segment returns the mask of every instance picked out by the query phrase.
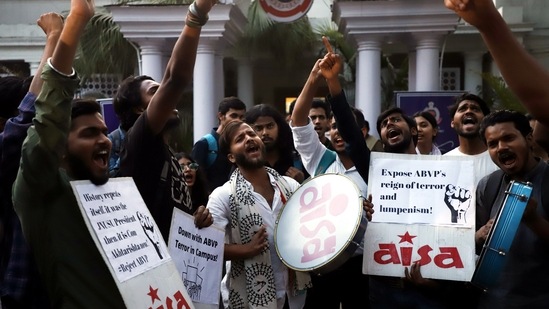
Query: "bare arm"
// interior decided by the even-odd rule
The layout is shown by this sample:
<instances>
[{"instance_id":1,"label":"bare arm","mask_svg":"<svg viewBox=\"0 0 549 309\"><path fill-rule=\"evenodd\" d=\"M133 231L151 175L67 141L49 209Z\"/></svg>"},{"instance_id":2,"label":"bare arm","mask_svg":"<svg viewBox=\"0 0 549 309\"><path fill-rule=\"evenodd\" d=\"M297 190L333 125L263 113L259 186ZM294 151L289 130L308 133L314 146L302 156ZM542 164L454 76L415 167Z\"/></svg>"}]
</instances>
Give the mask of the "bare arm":
<instances>
[{"instance_id":1,"label":"bare arm","mask_svg":"<svg viewBox=\"0 0 549 309\"><path fill-rule=\"evenodd\" d=\"M291 116L292 126L303 126L307 125L309 112L312 105L312 101L322 79L319 66L320 59L316 61L316 62L312 69L308 78L301 92L296 101L294 109Z\"/></svg>"},{"instance_id":2,"label":"bare arm","mask_svg":"<svg viewBox=\"0 0 549 309\"><path fill-rule=\"evenodd\" d=\"M201 27L193 27L186 25L184 28L175 45L159 88L152 98L146 111L151 128L155 134L161 132L168 120L173 116L174 110L183 93L185 86L189 84L192 80L198 44L201 31ZM195 0L197 7L201 13L206 14L210 11L216 1L208 0Z\"/></svg>"},{"instance_id":3,"label":"bare arm","mask_svg":"<svg viewBox=\"0 0 549 309\"><path fill-rule=\"evenodd\" d=\"M50 58L53 54L53 52L59 40L63 26L63 20L62 16L56 13L51 12L41 15L37 22L38 26L43 30L46 36L46 42L39 66L30 86L29 91L30 92L37 96L42 88L43 81L40 77L43 68L48 58Z\"/></svg>"},{"instance_id":4,"label":"bare arm","mask_svg":"<svg viewBox=\"0 0 549 309\"><path fill-rule=\"evenodd\" d=\"M497 10L492 0L445 0L446 7L455 11L464 20L478 29L481 35L506 82L532 115L545 125L549 124L549 89L549 72L542 67L524 48L515 37Z\"/></svg>"},{"instance_id":5,"label":"bare arm","mask_svg":"<svg viewBox=\"0 0 549 309\"><path fill-rule=\"evenodd\" d=\"M72 67L76 52L78 43L88 21L93 17L95 7L94 0L72 0L69 14L58 43L53 53L52 59L51 61L54 68L60 72L68 75L72 73Z\"/></svg>"}]
</instances>

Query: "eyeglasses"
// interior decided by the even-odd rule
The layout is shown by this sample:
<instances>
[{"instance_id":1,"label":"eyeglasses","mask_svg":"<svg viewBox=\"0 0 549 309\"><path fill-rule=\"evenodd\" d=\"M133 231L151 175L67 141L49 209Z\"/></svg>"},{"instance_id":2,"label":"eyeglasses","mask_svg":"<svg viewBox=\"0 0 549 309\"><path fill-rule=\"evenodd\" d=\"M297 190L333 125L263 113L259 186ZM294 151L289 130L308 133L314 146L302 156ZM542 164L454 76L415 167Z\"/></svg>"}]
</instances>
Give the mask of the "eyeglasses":
<instances>
[{"instance_id":1,"label":"eyeglasses","mask_svg":"<svg viewBox=\"0 0 549 309\"><path fill-rule=\"evenodd\" d=\"M192 162L190 163L184 164L180 164L181 167L184 171L186 168L190 168L189 169L194 171L198 170L199 166L199 164L197 163Z\"/></svg>"}]
</instances>

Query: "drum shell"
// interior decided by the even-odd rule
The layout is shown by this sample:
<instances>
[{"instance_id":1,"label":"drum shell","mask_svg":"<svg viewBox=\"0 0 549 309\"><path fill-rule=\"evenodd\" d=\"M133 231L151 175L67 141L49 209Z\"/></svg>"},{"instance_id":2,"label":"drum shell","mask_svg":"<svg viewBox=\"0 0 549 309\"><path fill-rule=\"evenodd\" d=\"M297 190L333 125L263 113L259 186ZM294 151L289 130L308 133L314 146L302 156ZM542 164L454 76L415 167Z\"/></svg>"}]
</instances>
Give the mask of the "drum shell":
<instances>
[{"instance_id":1,"label":"drum shell","mask_svg":"<svg viewBox=\"0 0 549 309\"><path fill-rule=\"evenodd\" d=\"M510 248L521 220L527 204L532 192L532 188L531 184L514 181L511 181L506 192L506 196L502 205L498 211L492 227L484 244L474 273L470 282L486 291L494 285L498 280L500 272L504 265L506 260L506 255Z\"/></svg>"}]
</instances>

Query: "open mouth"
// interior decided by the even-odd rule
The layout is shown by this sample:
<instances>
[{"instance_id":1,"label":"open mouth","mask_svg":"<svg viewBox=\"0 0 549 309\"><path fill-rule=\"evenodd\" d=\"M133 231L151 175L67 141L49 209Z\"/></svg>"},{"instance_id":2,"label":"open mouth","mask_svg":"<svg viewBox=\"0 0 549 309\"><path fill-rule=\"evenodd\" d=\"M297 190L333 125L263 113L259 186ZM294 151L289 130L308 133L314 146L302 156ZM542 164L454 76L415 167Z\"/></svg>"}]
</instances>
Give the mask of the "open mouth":
<instances>
[{"instance_id":1,"label":"open mouth","mask_svg":"<svg viewBox=\"0 0 549 309\"><path fill-rule=\"evenodd\" d=\"M185 173L184 176L184 178L187 183L192 182L193 178L193 175L189 173Z\"/></svg>"},{"instance_id":2,"label":"open mouth","mask_svg":"<svg viewBox=\"0 0 549 309\"><path fill-rule=\"evenodd\" d=\"M108 167L109 157L109 151L105 149L103 149L94 153L93 157L93 161L100 167L102 168L106 168Z\"/></svg>"},{"instance_id":3,"label":"open mouth","mask_svg":"<svg viewBox=\"0 0 549 309\"><path fill-rule=\"evenodd\" d=\"M345 144L345 142L341 137L337 136L338 137L334 137L331 142L332 142L332 145L336 147L343 147Z\"/></svg>"},{"instance_id":4,"label":"open mouth","mask_svg":"<svg viewBox=\"0 0 549 309\"><path fill-rule=\"evenodd\" d=\"M246 153L252 154L258 152L259 152L260 149L258 145L257 144L252 142L247 144L245 149Z\"/></svg>"},{"instance_id":5,"label":"open mouth","mask_svg":"<svg viewBox=\"0 0 549 309\"><path fill-rule=\"evenodd\" d=\"M510 152L505 152L498 155L498 161L504 166L509 167L514 165L516 161L517 158L515 154Z\"/></svg>"}]
</instances>

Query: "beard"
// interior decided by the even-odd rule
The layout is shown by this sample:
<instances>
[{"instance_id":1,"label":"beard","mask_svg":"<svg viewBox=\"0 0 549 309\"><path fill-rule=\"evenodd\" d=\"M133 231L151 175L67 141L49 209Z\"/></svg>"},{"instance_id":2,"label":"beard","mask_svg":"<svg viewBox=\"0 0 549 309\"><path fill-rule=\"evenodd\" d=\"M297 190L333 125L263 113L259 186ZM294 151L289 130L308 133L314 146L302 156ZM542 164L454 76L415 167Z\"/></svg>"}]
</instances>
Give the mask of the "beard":
<instances>
[{"instance_id":1,"label":"beard","mask_svg":"<svg viewBox=\"0 0 549 309\"><path fill-rule=\"evenodd\" d=\"M71 154L66 154L66 160L71 173L72 177L77 180L90 180L93 184L98 185L103 185L109 180L109 176L106 170L105 174L98 177L92 174L90 170L83 161L78 157Z\"/></svg>"},{"instance_id":2,"label":"beard","mask_svg":"<svg viewBox=\"0 0 549 309\"><path fill-rule=\"evenodd\" d=\"M239 153L235 155L235 162L238 167L242 169L256 169L265 166L266 162L264 158L265 150L263 149L261 150L263 154L260 159L252 160L248 160L245 155L246 154Z\"/></svg>"},{"instance_id":3,"label":"beard","mask_svg":"<svg viewBox=\"0 0 549 309\"><path fill-rule=\"evenodd\" d=\"M384 152L391 153L405 153L409 146L412 141L412 139L411 134L404 134L404 139L400 142L396 144L390 145L389 143L383 142L384 148Z\"/></svg>"},{"instance_id":4,"label":"beard","mask_svg":"<svg viewBox=\"0 0 549 309\"><path fill-rule=\"evenodd\" d=\"M457 134L462 137L468 139L473 139L479 137L479 133L478 131L474 132L465 132L460 130L456 132L458 133Z\"/></svg>"},{"instance_id":5,"label":"beard","mask_svg":"<svg viewBox=\"0 0 549 309\"><path fill-rule=\"evenodd\" d=\"M272 140L270 139L266 141L263 141L265 146L266 151L269 152L274 151L272 150L276 149L276 143Z\"/></svg>"}]
</instances>

